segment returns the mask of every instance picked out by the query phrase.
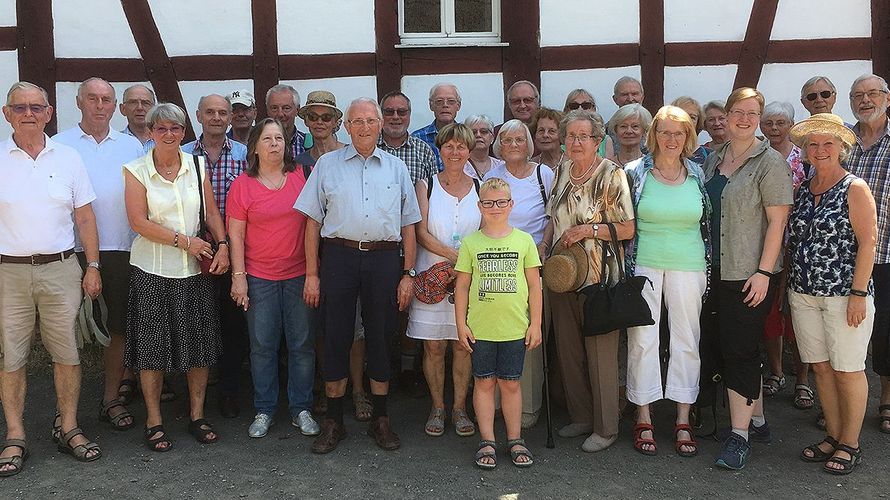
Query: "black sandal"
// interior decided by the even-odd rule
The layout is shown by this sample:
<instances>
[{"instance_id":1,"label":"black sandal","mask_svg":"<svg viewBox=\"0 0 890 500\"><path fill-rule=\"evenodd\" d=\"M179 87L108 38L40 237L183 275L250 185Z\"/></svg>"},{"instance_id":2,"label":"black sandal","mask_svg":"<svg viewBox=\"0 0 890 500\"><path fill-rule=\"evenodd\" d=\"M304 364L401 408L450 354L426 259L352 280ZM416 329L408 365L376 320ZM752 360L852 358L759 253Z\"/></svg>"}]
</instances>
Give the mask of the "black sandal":
<instances>
[{"instance_id":1,"label":"black sandal","mask_svg":"<svg viewBox=\"0 0 890 500\"><path fill-rule=\"evenodd\" d=\"M517 439L508 440L507 446L511 456L511 460L514 466L521 468L529 467L533 465L534 459L532 454L526 445L524 439L519 438ZM527 457L527 461L523 462L516 461L518 458L523 456ZM512 451L514 446L520 446L524 448L523 450Z\"/></svg>"},{"instance_id":2,"label":"black sandal","mask_svg":"<svg viewBox=\"0 0 890 500\"><path fill-rule=\"evenodd\" d=\"M15 468L0 472L0 477L8 477L13 476L19 473L23 470L24 463L29 454L25 440L17 439L7 439L0 448L0 452L4 451L6 448L17 447L22 450L22 454L0 459L0 466L7 465L11 465Z\"/></svg>"},{"instance_id":3,"label":"black sandal","mask_svg":"<svg viewBox=\"0 0 890 500\"><path fill-rule=\"evenodd\" d=\"M107 402L102 402L103 405L98 417L100 421L110 423L113 429L119 431L123 431L128 430L135 426L135 420L124 404L118 400L114 400ZM123 408L123 411L113 416L110 414L110 410L118 407ZM130 417L130 422L121 426L120 421Z\"/></svg>"},{"instance_id":4,"label":"black sandal","mask_svg":"<svg viewBox=\"0 0 890 500\"><path fill-rule=\"evenodd\" d=\"M847 453L852 457L848 459L833 456L828 459L823 469L824 471L834 475L845 475L850 474L857 465L862 462L861 448L856 448L856 449L844 444L838 444L835 451L842 451ZM841 469L832 468L827 465L831 463L841 465Z\"/></svg>"},{"instance_id":5,"label":"black sandal","mask_svg":"<svg viewBox=\"0 0 890 500\"><path fill-rule=\"evenodd\" d=\"M94 442L89 441L85 444L72 446L71 441L80 434L86 437L80 428L75 428L62 435L57 445L57 449L61 452L71 455L77 460L81 462L91 462L97 460L102 457L102 452L99 446ZM88 455L91 451L95 452L92 456Z\"/></svg>"},{"instance_id":6,"label":"black sandal","mask_svg":"<svg viewBox=\"0 0 890 500\"><path fill-rule=\"evenodd\" d=\"M478 449L475 455L475 465L480 468L486 470L494 469L497 465L497 459L496 452L497 444L495 441L487 440L481 440L478 445ZM490 456L493 462L483 462L482 459ZM484 451L482 450L487 447L491 447L492 451Z\"/></svg>"},{"instance_id":7,"label":"black sandal","mask_svg":"<svg viewBox=\"0 0 890 500\"><path fill-rule=\"evenodd\" d=\"M137 380L128 378L126 379L122 379L119 385L118 392L118 399L124 406L130 405L135 398L137 389Z\"/></svg>"},{"instance_id":8,"label":"black sandal","mask_svg":"<svg viewBox=\"0 0 890 500\"><path fill-rule=\"evenodd\" d=\"M165 379L164 379L161 392L160 399L161 402L168 402L176 400L178 396L170 383Z\"/></svg>"},{"instance_id":9,"label":"black sandal","mask_svg":"<svg viewBox=\"0 0 890 500\"><path fill-rule=\"evenodd\" d=\"M838 447L838 443L836 439L830 436L826 436L821 442L810 445L800 452L800 459L804 461L813 463L824 462L831 458ZM823 443L827 443L832 446L832 450L828 452L823 451L818 445ZM805 453L808 449L813 455L809 456Z\"/></svg>"},{"instance_id":10,"label":"black sandal","mask_svg":"<svg viewBox=\"0 0 890 500\"><path fill-rule=\"evenodd\" d=\"M144 429L144 441L147 448L152 451L159 452L166 452L172 449L172 441L168 438L163 425L159 425ZM166 444L166 447L157 447L161 444ZM159 434L157 437L153 438L150 437L155 434Z\"/></svg>"},{"instance_id":11,"label":"black sandal","mask_svg":"<svg viewBox=\"0 0 890 500\"><path fill-rule=\"evenodd\" d=\"M882 413L886 411L890 411L890 404L884 404L880 405L878 409L880 418L879 427L880 432L890 434L890 426L885 426L885 424L890 423L890 415L882 415Z\"/></svg>"},{"instance_id":12,"label":"black sandal","mask_svg":"<svg viewBox=\"0 0 890 500\"><path fill-rule=\"evenodd\" d=\"M201 418L190 422L188 426L188 432L199 442L203 444L211 444L217 442L219 439L219 435L213 429L212 425L205 419ZM211 438L207 437L211 434L215 434L215 437Z\"/></svg>"}]
</instances>

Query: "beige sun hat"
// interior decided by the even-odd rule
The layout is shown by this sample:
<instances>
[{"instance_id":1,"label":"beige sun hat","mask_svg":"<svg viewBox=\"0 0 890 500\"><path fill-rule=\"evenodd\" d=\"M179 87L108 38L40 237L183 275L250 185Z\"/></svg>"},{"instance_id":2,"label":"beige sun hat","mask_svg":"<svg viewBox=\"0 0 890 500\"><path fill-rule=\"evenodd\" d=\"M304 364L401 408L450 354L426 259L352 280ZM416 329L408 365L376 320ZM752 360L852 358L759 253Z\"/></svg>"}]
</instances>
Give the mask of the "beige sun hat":
<instances>
[{"instance_id":1,"label":"beige sun hat","mask_svg":"<svg viewBox=\"0 0 890 500\"><path fill-rule=\"evenodd\" d=\"M317 106L328 107L334 111L337 120L341 119L343 115L342 111L338 109L335 97L331 92L325 91L313 91L308 94L305 104L300 109L298 113L299 116L304 119L311 106Z\"/></svg>"},{"instance_id":2,"label":"beige sun hat","mask_svg":"<svg viewBox=\"0 0 890 500\"><path fill-rule=\"evenodd\" d=\"M566 248L560 242L556 242L553 254L545 262L543 272L543 279L546 286L553 292L561 293L576 291L584 285L589 275L589 261L587 251L579 241Z\"/></svg>"},{"instance_id":3,"label":"beige sun hat","mask_svg":"<svg viewBox=\"0 0 890 500\"><path fill-rule=\"evenodd\" d=\"M790 140L799 147L803 148L806 137L812 133L830 134L838 137L849 146L853 146L856 142L856 137L853 131L848 128L844 123L843 119L837 115L830 113L817 113L794 125L790 131Z\"/></svg>"}]
</instances>

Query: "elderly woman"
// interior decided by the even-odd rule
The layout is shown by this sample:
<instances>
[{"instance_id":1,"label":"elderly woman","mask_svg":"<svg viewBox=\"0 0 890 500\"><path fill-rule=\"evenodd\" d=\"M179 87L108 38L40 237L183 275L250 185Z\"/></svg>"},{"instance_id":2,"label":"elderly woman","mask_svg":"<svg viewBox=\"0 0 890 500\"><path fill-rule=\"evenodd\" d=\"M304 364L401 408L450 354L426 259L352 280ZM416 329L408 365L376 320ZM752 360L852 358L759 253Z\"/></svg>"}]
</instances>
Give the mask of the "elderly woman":
<instances>
[{"instance_id":1,"label":"elderly woman","mask_svg":"<svg viewBox=\"0 0 890 500\"><path fill-rule=\"evenodd\" d=\"M500 166L504 163L501 159L489 156L489 152L494 140L493 132L494 125L491 119L486 115L472 115L464 120L464 125L470 128L474 136L475 140L474 146L471 150L465 169L465 173L471 177L481 181L492 168Z\"/></svg>"},{"instance_id":2,"label":"elderly woman","mask_svg":"<svg viewBox=\"0 0 890 500\"><path fill-rule=\"evenodd\" d=\"M687 96L680 96L674 100L671 104L684 110L690 117L695 126L696 136L704 129L704 115L702 107L698 101L691 97ZM703 146L698 146L689 159L701 166L704 162L709 152L709 150Z\"/></svg>"},{"instance_id":3,"label":"elderly woman","mask_svg":"<svg viewBox=\"0 0 890 500\"><path fill-rule=\"evenodd\" d=\"M754 88L744 87L732 92L726 102L728 142L708 157L704 166L707 191L713 206L711 222L714 261L712 273L716 281L705 307L707 317L716 308L716 330L724 365L723 380L728 392L732 428L724 442L724 448L716 462L718 466L736 470L743 468L750 455L749 440L770 441L770 433L763 412L759 343L763 335L766 317L774 299L778 282L775 274L782 269L782 246L785 227L792 200L792 183L790 169L782 156L755 136L764 105L763 95Z\"/></svg>"},{"instance_id":4,"label":"elderly woman","mask_svg":"<svg viewBox=\"0 0 890 500\"><path fill-rule=\"evenodd\" d=\"M165 452L172 448L172 442L165 431L160 410L160 397L164 372L185 371L190 395L189 432L201 443L215 443L219 436L204 417L204 403L209 367L216 363L221 348L217 305L210 277L201 273L200 261L210 260L209 273L222 274L229 269L229 253L224 224L216 203L202 157L184 154L179 148L185 133L186 115L182 109L172 103L162 103L150 109L147 120L155 146L147 155L124 166L126 211L130 225L137 234L131 250L130 263L133 267L130 281L125 356L126 365L140 372L140 380L147 413L144 437L146 446L152 451ZM205 224L218 248L215 252L213 243L202 230ZM206 213L206 222L200 219Z\"/></svg>"},{"instance_id":5,"label":"elderly woman","mask_svg":"<svg viewBox=\"0 0 890 500\"><path fill-rule=\"evenodd\" d=\"M228 227L232 248L232 276L231 297L246 313L250 343L251 374L254 387L255 417L247 432L251 438L264 438L273 422L278 403L279 385L278 364L281 339L286 341L288 364L287 394L292 424L305 435L316 435L321 431L310 413L314 375L314 335L310 325L310 310L302 299L306 268L306 258L304 248L305 216L292 208L306 181L303 171L295 172L290 149L286 145L282 124L274 119L266 118L253 127L248 139L248 169L232 183L227 200Z\"/></svg>"},{"instance_id":6,"label":"elderly woman","mask_svg":"<svg viewBox=\"0 0 890 500\"><path fill-rule=\"evenodd\" d=\"M837 96L836 88L832 81L827 77L823 76L814 76L806 81L801 89L800 102L811 115L819 113L831 113L836 102Z\"/></svg>"},{"instance_id":7,"label":"elderly woman","mask_svg":"<svg viewBox=\"0 0 890 500\"><path fill-rule=\"evenodd\" d=\"M804 449L800 457L807 462L825 462L825 472L841 475L849 474L861 460L859 437L867 405L868 385L864 369L875 310L871 277L876 249L877 227L876 203L866 183L842 167L857 139L838 116L826 113L814 115L790 129L793 141L801 148L816 174L797 191L790 219L789 251L791 262L789 299L802 361L812 364L826 422L827 435L822 441Z\"/></svg>"},{"instance_id":8,"label":"elderly woman","mask_svg":"<svg viewBox=\"0 0 890 500\"><path fill-rule=\"evenodd\" d=\"M569 92L566 98L563 111L564 115L572 111L581 109L587 111L597 112L597 108L595 100L590 92L580 87ZM598 154L604 158L609 157L614 155L614 145L613 138L607 135L604 141L601 142L598 148Z\"/></svg>"},{"instance_id":9,"label":"elderly woman","mask_svg":"<svg viewBox=\"0 0 890 500\"><path fill-rule=\"evenodd\" d=\"M710 262L710 207L700 167L689 159L698 146L695 123L685 111L676 106L664 106L657 113L647 136L650 153L627 166L626 170L633 187L633 201L637 231L633 243L628 246L626 258L628 272L649 278L653 286L642 289L655 322L652 326L628 328L628 358L627 399L638 406L637 422L634 428L634 448L645 455L653 455L657 452L650 411L650 404L663 398L676 401L677 415L674 431L676 452L683 457L695 456L698 450L689 421L690 410L698 395L700 370L699 342L700 338L700 317L708 280L707 269ZM670 354L665 385L663 390L659 354L659 329L662 306L666 306L670 335Z\"/></svg>"},{"instance_id":10,"label":"elderly woman","mask_svg":"<svg viewBox=\"0 0 890 500\"><path fill-rule=\"evenodd\" d=\"M562 145L559 139L559 124L565 114L551 108L541 107L533 116L530 127L530 131L534 138L535 149L539 154L530 160L534 163L541 163L548 166L554 171L562 164L564 156Z\"/></svg>"},{"instance_id":11,"label":"elderly woman","mask_svg":"<svg viewBox=\"0 0 890 500\"><path fill-rule=\"evenodd\" d=\"M547 202L554 178L554 172L545 165L529 161L534 148L531 133L523 122L513 119L503 124L494 143L494 153L505 160L505 164L492 169L484 179L500 178L510 186L512 199L514 204L509 216L509 222L511 226L531 234L538 249L539 255L545 255L547 245L543 242L552 240L546 212ZM526 353L521 381L523 410L522 419L522 428L530 428L536 424L542 402L543 374L543 364L542 349L535 349Z\"/></svg>"},{"instance_id":12,"label":"elderly woman","mask_svg":"<svg viewBox=\"0 0 890 500\"><path fill-rule=\"evenodd\" d=\"M568 113L561 123L560 134L565 143L570 160L559 171L548 208L555 245L567 247L580 242L586 251L590 273L582 286L600 282L599 270L603 258L608 259L608 281L617 281L620 258L613 255L603 256L600 240L610 240L610 233L602 223L613 223L619 240L630 240L634 234L634 215L630 192L625 172L620 166L598 154L598 147L606 133L601 116L594 112L579 110ZM570 292L559 293L548 290L561 369L571 423L558 431L561 437L573 437L591 433L581 446L585 452L595 452L606 448L617 440L619 411L618 384L618 331L585 338L581 333L581 321L585 295Z\"/></svg>"},{"instance_id":13,"label":"elderly woman","mask_svg":"<svg viewBox=\"0 0 890 500\"><path fill-rule=\"evenodd\" d=\"M702 146L709 150L713 151L723 144L728 140L727 131L727 114L724 101L717 100L713 100L704 105L703 109L704 115L704 130L710 135L710 140Z\"/></svg>"},{"instance_id":14,"label":"elderly woman","mask_svg":"<svg viewBox=\"0 0 890 500\"><path fill-rule=\"evenodd\" d=\"M643 139L649 130L652 119L652 115L640 104L635 103L621 106L607 123L607 130L609 134L614 135L617 139L617 146L613 154L607 157L622 167L643 156Z\"/></svg>"},{"instance_id":15,"label":"elderly woman","mask_svg":"<svg viewBox=\"0 0 890 500\"><path fill-rule=\"evenodd\" d=\"M436 264L444 262L456 263L460 245L465 236L479 229L481 215L476 204L478 200L478 180L470 177L464 171L470 152L477 145L476 138L468 126L454 123L442 128L437 135L436 144L440 151L446 170L428 179L417 181L416 192L422 218L416 229L418 247L415 268L422 272ZM453 406L451 416L455 432L461 437L475 434L475 427L466 410L466 401L471 372L471 354L464 349L454 348L458 339L455 317L454 304L447 299L434 304L426 304L416 298L412 299L407 332L408 337L424 341L423 369L432 400L432 407L424 430L430 436L444 435L446 417L444 393L445 371L445 358L448 345L452 345Z\"/></svg>"}]
</instances>

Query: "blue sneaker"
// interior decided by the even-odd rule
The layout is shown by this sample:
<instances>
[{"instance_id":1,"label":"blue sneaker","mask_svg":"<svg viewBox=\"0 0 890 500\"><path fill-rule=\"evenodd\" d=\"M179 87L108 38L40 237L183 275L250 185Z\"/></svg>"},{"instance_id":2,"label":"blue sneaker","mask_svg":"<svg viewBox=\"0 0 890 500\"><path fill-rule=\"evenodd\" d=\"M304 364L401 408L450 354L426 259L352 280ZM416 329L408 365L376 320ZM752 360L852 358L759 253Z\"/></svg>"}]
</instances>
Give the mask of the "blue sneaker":
<instances>
[{"instance_id":1,"label":"blue sneaker","mask_svg":"<svg viewBox=\"0 0 890 500\"><path fill-rule=\"evenodd\" d=\"M749 424L748 429L750 442L767 443L767 444L771 442L771 432L767 421L763 426L756 427L752 420ZM732 427L725 427L715 431L714 438L718 441L724 442L729 437L732 432Z\"/></svg>"},{"instance_id":2,"label":"blue sneaker","mask_svg":"<svg viewBox=\"0 0 890 500\"><path fill-rule=\"evenodd\" d=\"M720 455L716 461L716 465L732 470L741 470L745 465L750 455L750 445L743 437L735 433L731 433L724 443L724 448Z\"/></svg>"}]
</instances>

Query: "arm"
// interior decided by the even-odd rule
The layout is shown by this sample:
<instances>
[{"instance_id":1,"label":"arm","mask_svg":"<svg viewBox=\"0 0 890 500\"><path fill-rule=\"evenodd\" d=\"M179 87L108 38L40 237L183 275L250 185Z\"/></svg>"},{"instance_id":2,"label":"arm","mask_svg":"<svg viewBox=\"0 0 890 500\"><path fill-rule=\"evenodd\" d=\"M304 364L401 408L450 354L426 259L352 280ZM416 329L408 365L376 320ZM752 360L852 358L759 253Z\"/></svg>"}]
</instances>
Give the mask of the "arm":
<instances>
[{"instance_id":1,"label":"arm","mask_svg":"<svg viewBox=\"0 0 890 500\"><path fill-rule=\"evenodd\" d=\"M90 203L74 209L74 220L84 251L87 262L99 262L99 242L95 216ZM92 299L96 298L101 293L102 287L101 278L99 270L93 267L87 267L84 274L82 285L84 293Z\"/></svg>"},{"instance_id":2,"label":"arm","mask_svg":"<svg viewBox=\"0 0 890 500\"><path fill-rule=\"evenodd\" d=\"M403 269L410 269L414 267L416 255L416 246L415 223L401 227L401 236L404 253L404 265ZM397 296L400 311L404 311L410 303L413 292L413 278L406 275L402 275L397 288Z\"/></svg>"},{"instance_id":3,"label":"arm","mask_svg":"<svg viewBox=\"0 0 890 500\"><path fill-rule=\"evenodd\" d=\"M304 241L304 245L306 256L306 277L304 286L303 299L308 306L315 308L319 307L320 297L319 258L320 236L321 224L314 219L307 217Z\"/></svg>"},{"instance_id":4,"label":"arm","mask_svg":"<svg viewBox=\"0 0 890 500\"><path fill-rule=\"evenodd\" d=\"M471 274L463 272L457 272L457 276L455 280L455 289L454 293L455 305L456 322L459 339L458 340L459 345L468 352L472 352L471 343L475 343L475 339L467 323L467 318L469 294L471 279Z\"/></svg>"},{"instance_id":5,"label":"arm","mask_svg":"<svg viewBox=\"0 0 890 500\"><path fill-rule=\"evenodd\" d=\"M542 262L546 259L547 254L549 250L552 246L555 228L553 221L548 216L548 222L545 228L542 240L538 247L539 258L540 258Z\"/></svg>"},{"instance_id":6,"label":"arm","mask_svg":"<svg viewBox=\"0 0 890 500\"><path fill-rule=\"evenodd\" d=\"M425 181L422 180L417 182L415 188L418 204L421 214L421 221L415 225L415 229L417 242L425 249L448 260L454 264L457 259L457 251L453 248L449 247L441 242L431 234L428 230L429 200L427 198L428 187Z\"/></svg>"},{"instance_id":7,"label":"arm","mask_svg":"<svg viewBox=\"0 0 890 500\"><path fill-rule=\"evenodd\" d=\"M203 181L203 194L205 202L205 215L207 227L213 238L218 244L217 252L213 256L210 272L217 275L222 274L228 270L230 262L229 259L229 249L226 237L225 225L214 197L211 184L209 178L205 175Z\"/></svg>"},{"instance_id":8,"label":"arm","mask_svg":"<svg viewBox=\"0 0 890 500\"><path fill-rule=\"evenodd\" d=\"M790 205L765 206L765 211L768 223L760 260L757 268L771 273L775 266L781 251L787 219L791 209ZM750 307L755 307L763 301L767 295L770 278L760 273L754 273L746 282L743 288L743 292L748 292L744 300Z\"/></svg>"},{"instance_id":9,"label":"arm","mask_svg":"<svg viewBox=\"0 0 890 500\"><path fill-rule=\"evenodd\" d=\"M595 232L592 224L581 224L571 227L563 233L562 240L564 246L567 247L575 243L584 239L595 238L600 240L611 241L611 236L607 227L603 224L599 224L598 231ZM612 223L615 227L618 240L621 241L632 239L635 232L635 220Z\"/></svg>"},{"instance_id":10,"label":"arm","mask_svg":"<svg viewBox=\"0 0 890 500\"><path fill-rule=\"evenodd\" d=\"M241 307L246 311L248 308L248 290L247 277L245 273L245 266L244 251L245 253L244 241L246 230L246 221L235 219L229 216L229 232L231 251L231 262L232 276L231 297L237 305Z\"/></svg>"},{"instance_id":11,"label":"arm","mask_svg":"<svg viewBox=\"0 0 890 500\"><path fill-rule=\"evenodd\" d=\"M525 268L525 276L528 284L529 300L530 323L525 338L525 342L528 351L538 347L542 341L542 319L543 297L542 287L539 267Z\"/></svg>"},{"instance_id":12,"label":"arm","mask_svg":"<svg viewBox=\"0 0 890 500\"><path fill-rule=\"evenodd\" d=\"M856 180L850 186L848 193L849 216L858 245L853 277L852 288L856 290L867 291L867 286L872 274L876 249L877 231L877 221L875 201L867 185L861 180ZM847 321L849 326L856 327L866 318L866 298L850 294L848 298L847 313Z\"/></svg>"}]
</instances>

